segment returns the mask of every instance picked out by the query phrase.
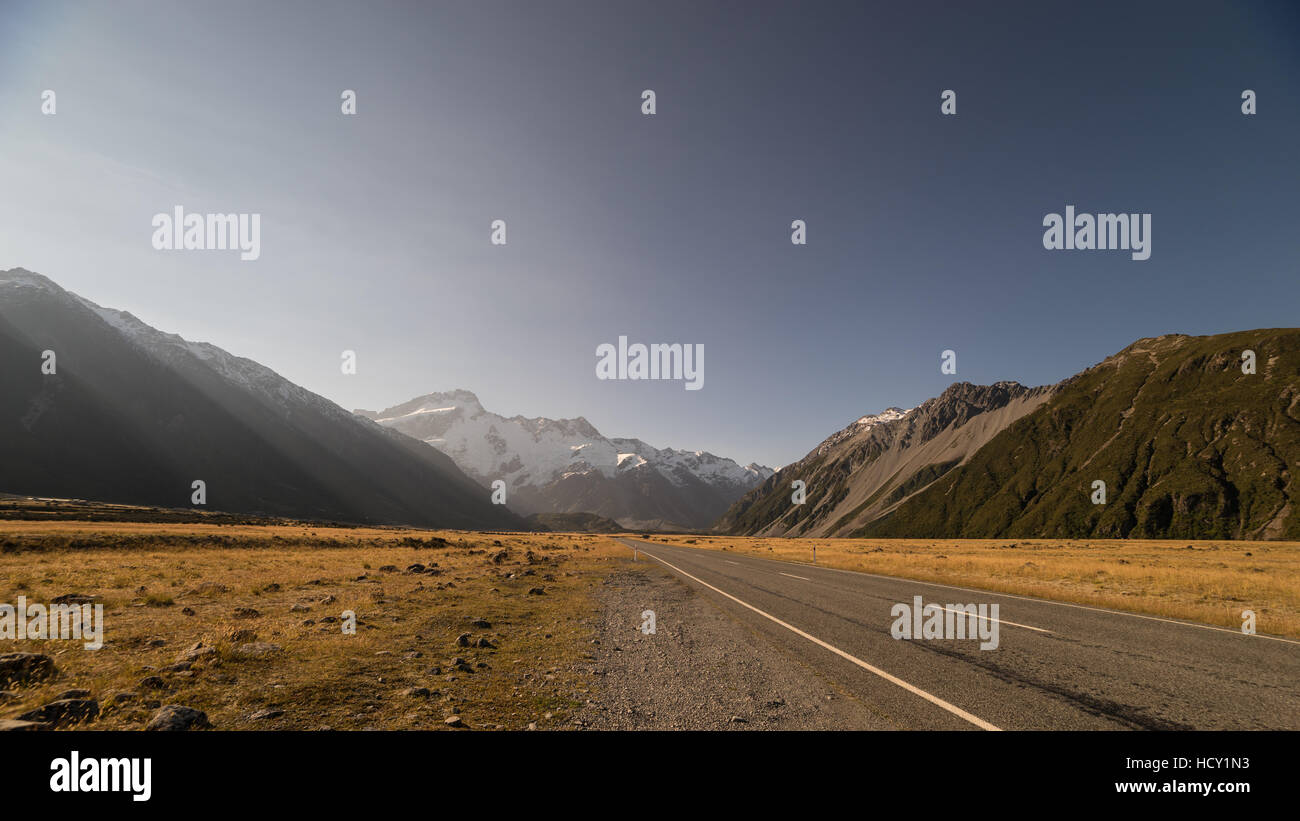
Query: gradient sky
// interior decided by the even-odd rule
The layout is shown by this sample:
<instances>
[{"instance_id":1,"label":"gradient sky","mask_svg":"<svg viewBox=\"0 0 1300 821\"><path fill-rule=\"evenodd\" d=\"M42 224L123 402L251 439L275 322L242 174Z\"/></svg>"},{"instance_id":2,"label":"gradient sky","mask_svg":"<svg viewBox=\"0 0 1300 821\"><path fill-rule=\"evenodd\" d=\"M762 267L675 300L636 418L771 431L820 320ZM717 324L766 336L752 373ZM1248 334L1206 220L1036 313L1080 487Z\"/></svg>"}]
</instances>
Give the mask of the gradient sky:
<instances>
[{"instance_id":1,"label":"gradient sky","mask_svg":"<svg viewBox=\"0 0 1300 821\"><path fill-rule=\"evenodd\" d=\"M955 381L938 370L941 350L958 352L958 381L1055 383L1145 336L1300 325L1300 4L1102 3L494 3L0 3L0 269L25 266L102 305L128 310L153 326L251 358L346 407L380 409L428 392L467 387L502 415L586 417L604 433L782 466L861 414L921 403ZM155 252L150 219L180 203L189 211L262 213L262 258L242 263L235 252ZM1044 251L1042 217L1070 204L1085 212L1151 212L1152 258L1140 263L1121 252ZM595 347L617 339L704 344L705 388L686 392L680 383L597 381ZM790 245L790 220L808 221L808 246ZM939 115L941 90L958 91L957 117ZM489 223L508 220L508 246L489 244ZM340 115L342 89L357 90L358 115ZM1256 90L1259 114L1242 116L1240 92ZM342 350L358 352L358 375L339 372ZM40 92L56 90L58 114L41 115ZM658 93L657 115L639 113L644 88Z\"/></svg>"}]
</instances>

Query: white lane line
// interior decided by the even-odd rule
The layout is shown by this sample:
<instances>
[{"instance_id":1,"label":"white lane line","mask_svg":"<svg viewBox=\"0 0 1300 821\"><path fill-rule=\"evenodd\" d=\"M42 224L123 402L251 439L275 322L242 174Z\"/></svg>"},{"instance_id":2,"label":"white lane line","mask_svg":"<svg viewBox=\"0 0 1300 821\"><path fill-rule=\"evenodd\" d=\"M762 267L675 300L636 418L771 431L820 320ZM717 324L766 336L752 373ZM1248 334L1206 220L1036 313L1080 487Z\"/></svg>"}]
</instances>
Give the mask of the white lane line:
<instances>
[{"instance_id":1,"label":"white lane line","mask_svg":"<svg viewBox=\"0 0 1300 821\"><path fill-rule=\"evenodd\" d=\"M781 572L778 574L788 577L808 581L812 581L806 577L799 576L792 574Z\"/></svg>"},{"instance_id":2,"label":"white lane line","mask_svg":"<svg viewBox=\"0 0 1300 821\"><path fill-rule=\"evenodd\" d=\"M682 575L739 604L870 672L900 687L985 730L999 732L1000 728L940 698L902 680L820 639L815 637L744 601L688 573L643 549L642 552Z\"/></svg>"},{"instance_id":3,"label":"white lane line","mask_svg":"<svg viewBox=\"0 0 1300 821\"><path fill-rule=\"evenodd\" d=\"M739 563L734 561L728 560L723 560L730 564L734 565L739 566Z\"/></svg>"},{"instance_id":4,"label":"white lane line","mask_svg":"<svg viewBox=\"0 0 1300 821\"><path fill-rule=\"evenodd\" d=\"M980 622L985 620L1022 628L1044 633L1054 633L1052 631L1045 629L994 618L987 616L979 616ZM964 616L969 615L968 611L960 609L955 609L941 606L942 610Z\"/></svg>"},{"instance_id":5,"label":"white lane line","mask_svg":"<svg viewBox=\"0 0 1300 821\"><path fill-rule=\"evenodd\" d=\"M1114 615L1123 616L1215 631L1224 632L1249 638L1267 639L1280 642L1300 645L1300 641L1266 634L1245 634L1239 630L1157 617L1117 610L1018 595L989 590L979 589L853 570L838 568L808 565L800 562L792 562L801 566L805 566L819 570L925 585L1027 601L1034 603L1074 608ZM746 557L757 561L774 562L780 561L759 557ZM668 547L672 549L687 549L672 545L655 545ZM711 550L708 548L690 548L697 550Z\"/></svg>"}]
</instances>

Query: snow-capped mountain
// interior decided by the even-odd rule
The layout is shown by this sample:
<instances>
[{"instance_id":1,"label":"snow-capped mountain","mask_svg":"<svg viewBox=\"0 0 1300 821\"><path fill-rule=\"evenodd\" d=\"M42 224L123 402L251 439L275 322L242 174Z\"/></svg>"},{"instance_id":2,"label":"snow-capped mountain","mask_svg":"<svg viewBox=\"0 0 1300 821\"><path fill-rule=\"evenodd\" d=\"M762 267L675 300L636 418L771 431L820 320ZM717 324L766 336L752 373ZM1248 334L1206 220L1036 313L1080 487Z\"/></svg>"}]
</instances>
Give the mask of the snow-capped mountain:
<instances>
[{"instance_id":1,"label":"snow-capped mountain","mask_svg":"<svg viewBox=\"0 0 1300 821\"><path fill-rule=\"evenodd\" d=\"M864 416L828 437L812 451L814 455L822 455L844 440L857 436L871 430L876 427L900 420L910 413L913 409L905 410L895 407L891 407L878 414Z\"/></svg>"},{"instance_id":2,"label":"snow-capped mountain","mask_svg":"<svg viewBox=\"0 0 1300 821\"><path fill-rule=\"evenodd\" d=\"M207 509L356 522L484 529L520 529L524 522L503 508L444 455L351 413L251 360L153 328L126 312L103 308L30 271L0 271L0 451L0 492L188 508L195 479L205 483ZM51 371L44 369L47 352L53 354Z\"/></svg>"},{"instance_id":3,"label":"snow-capped mountain","mask_svg":"<svg viewBox=\"0 0 1300 821\"><path fill-rule=\"evenodd\" d=\"M476 395L466 389L426 395L380 412L357 410L358 414L423 441L451 457L467 473L486 485L497 479L506 481L509 507L521 513L597 513L632 528L699 528L708 525L735 500L774 472L769 468L753 464L742 466L732 460L705 452L653 447L636 438L606 438L585 419L509 418L485 410Z\"/></svg>"}]
</instances>

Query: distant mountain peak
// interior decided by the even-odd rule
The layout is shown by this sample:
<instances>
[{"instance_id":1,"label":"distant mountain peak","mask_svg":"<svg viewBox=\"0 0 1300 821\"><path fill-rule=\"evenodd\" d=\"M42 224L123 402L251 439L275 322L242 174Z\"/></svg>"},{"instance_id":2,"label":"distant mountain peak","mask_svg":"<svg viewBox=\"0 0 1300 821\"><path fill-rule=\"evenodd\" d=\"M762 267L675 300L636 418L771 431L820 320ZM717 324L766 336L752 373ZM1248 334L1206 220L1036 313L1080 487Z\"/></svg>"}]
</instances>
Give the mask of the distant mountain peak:
<instances>
[{"instance_id":1,"label":"distant mountain peak","mask_svg":"<svg viewBox=\"0 0 1300 821\"><path fill-rule=\"evenodd\" d=\"M463 470L484 484L500 479L506 481L512 504L523 512L595 513L636 526L670 526L690 528L707 526L735 497L772 474L771 469L756 465L744 466L707 452L657 448L635 438L604 437L586 418L505 417L484 409L474 393L463 390L431 393L379 412L359 412L371 419L420 440L451 456Z\"/></svg>"},{"instance_id":2,"label":"distant mountain peak","mask_svg":"<svg viewBox=\"0 0 1300 821\"><path fill-rule=\"evenodd\" d=\"M36 288L54 293L63 294L67 292L47 277L20 267L17 267L6 271L0 271L0 285Z\"/></svg>"}]
</instances>

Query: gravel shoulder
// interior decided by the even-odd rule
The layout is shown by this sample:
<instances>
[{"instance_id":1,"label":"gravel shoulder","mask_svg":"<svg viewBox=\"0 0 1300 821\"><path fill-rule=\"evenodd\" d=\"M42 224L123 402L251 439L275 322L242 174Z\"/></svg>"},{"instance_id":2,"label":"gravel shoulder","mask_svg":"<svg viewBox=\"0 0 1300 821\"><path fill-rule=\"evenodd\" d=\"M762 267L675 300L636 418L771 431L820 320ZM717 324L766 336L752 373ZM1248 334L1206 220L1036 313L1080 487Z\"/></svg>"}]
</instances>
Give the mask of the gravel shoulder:
<instances>
[{"instance_id":1,"label":"gravel shoulder","mask_svg":"<svg viewBox=\"0 0 1300 821\"><path fill-rule=\"evenodd\" d=\"M597 682L586 705L574 714L576 728L604 730L834 730L890 728L890 723L872 713L868 706L731 616L663 568L644 560L635 563L629 559L608 575L595 592L599 603L591 649L592 673ZM644 610L655 612L655 633L647 634L641 630Z\"/></svg>"}]
</instances>

